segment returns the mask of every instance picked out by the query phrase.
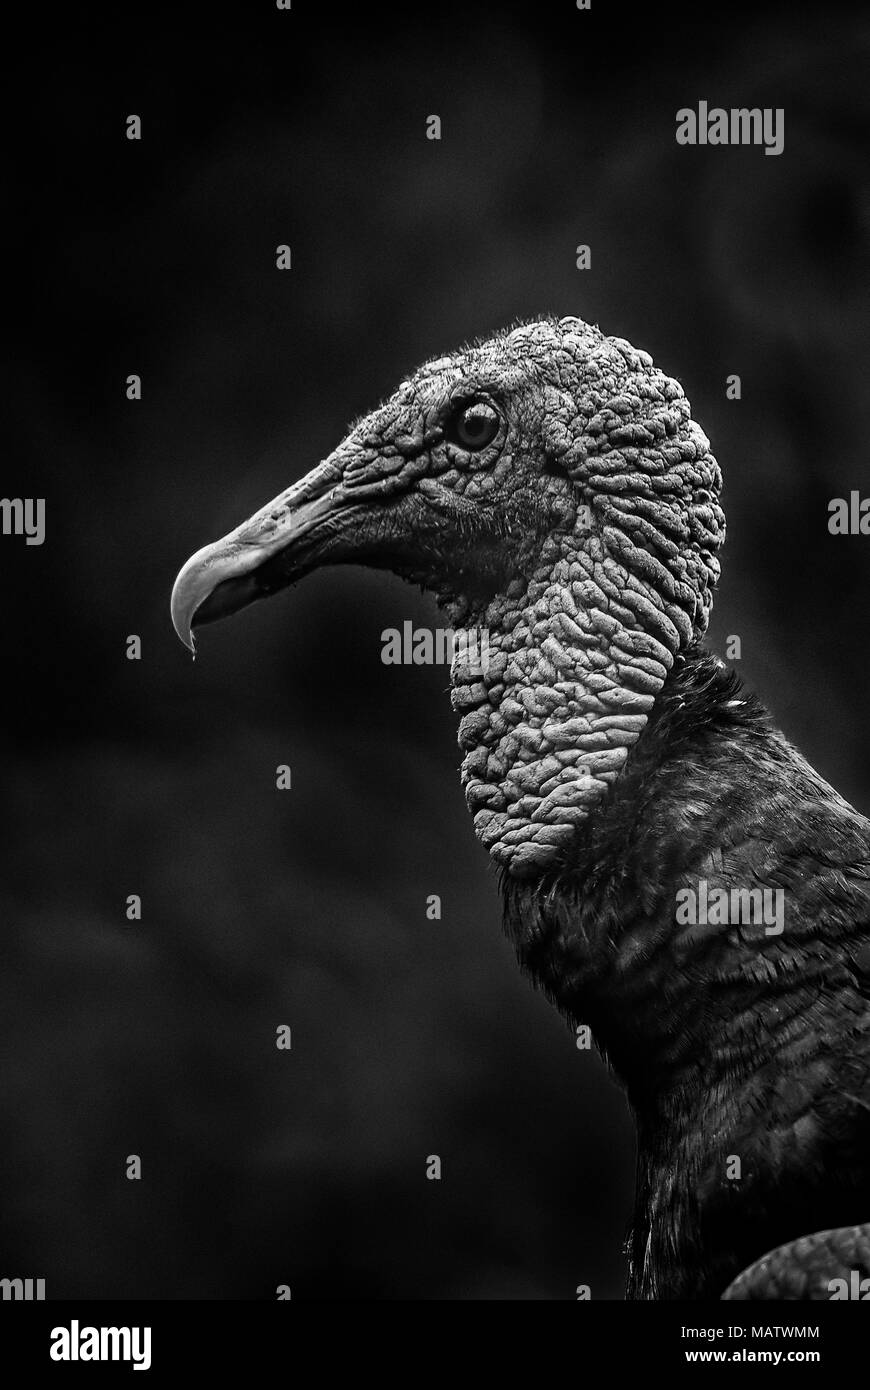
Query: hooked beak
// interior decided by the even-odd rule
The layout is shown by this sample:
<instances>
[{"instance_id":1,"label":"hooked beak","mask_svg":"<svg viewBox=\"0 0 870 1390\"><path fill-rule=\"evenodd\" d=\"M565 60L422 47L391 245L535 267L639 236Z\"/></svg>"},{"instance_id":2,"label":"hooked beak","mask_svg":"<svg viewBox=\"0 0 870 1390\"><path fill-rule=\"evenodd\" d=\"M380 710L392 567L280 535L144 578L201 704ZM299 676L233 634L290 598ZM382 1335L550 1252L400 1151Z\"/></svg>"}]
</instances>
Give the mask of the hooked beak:
<instances>
[{"instance_id":1,"label":"hooked beak","mask_svg":"<svg viewBox=\"0 0 870 1390\"><path fill-rule=\"evenodd\" d=\"M315 534L320 537L338 512L349 511L340 465L333 459L328 459L299 482L290 487L221 539L200 549L186 562L175 580L171 600L172 621L180 640L195 653L193 627L229 615L289 584L313 567L312 552L317 549Z\"/></svg>"}]
</instances>

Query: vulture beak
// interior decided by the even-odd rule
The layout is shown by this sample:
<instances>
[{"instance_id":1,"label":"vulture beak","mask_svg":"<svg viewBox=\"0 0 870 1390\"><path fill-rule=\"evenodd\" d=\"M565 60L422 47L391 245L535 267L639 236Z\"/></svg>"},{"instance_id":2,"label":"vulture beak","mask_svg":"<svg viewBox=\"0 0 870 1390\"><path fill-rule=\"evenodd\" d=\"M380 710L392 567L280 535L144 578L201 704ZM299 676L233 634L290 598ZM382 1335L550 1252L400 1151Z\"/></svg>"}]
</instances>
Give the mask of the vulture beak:
<instances>
[{"instance_id":1,"label":"vulture beak","mask_svg":"<svg viewBox=\"0 0 870 1390\"><path fill-rule=\"evenodd\" d=\"M334 459L328 459L299 482L290 487L223 538L197 551L185 564L175 580L171 600L172 621L179 638L191 651L195 651L193 627L229 615L289 584L306 571L305 559L314 550L314 533L335 530L328 525L338 511L349 511L340 467Z\"/></svg>"}]
</instances>

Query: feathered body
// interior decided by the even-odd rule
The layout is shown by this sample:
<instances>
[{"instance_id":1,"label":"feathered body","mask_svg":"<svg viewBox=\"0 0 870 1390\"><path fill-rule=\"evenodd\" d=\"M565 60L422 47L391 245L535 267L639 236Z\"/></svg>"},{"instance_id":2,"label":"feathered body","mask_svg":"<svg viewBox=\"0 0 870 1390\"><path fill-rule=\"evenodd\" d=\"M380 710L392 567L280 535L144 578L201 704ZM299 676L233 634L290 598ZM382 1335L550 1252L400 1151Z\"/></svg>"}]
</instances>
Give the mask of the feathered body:
<instances>
[{"instance_id":1,"label":"feathered body","mask_svg":"<svg viewBox=\"0 0 870 1390\"><path fill-rule=\"evenodd\" d=\"M570 1019L587 1024L626 1088L638 1128L637 1198L630 1250L630 1298L714 1298L761 1253L808 1233L851 1224L870 1207L870 828L773 728L762 707L711 657L697 650L678 662L625 774L615 786L605 810L581 834L569 865L532 883L505 877L506 922L523 965ZM674 926L677 891L702 881L712 890L771 885L785 890L783 932L766 935L758 924ZM740 1179L728 1177L730 1155L740 1159Z\"/></svg>"}]
</instances>

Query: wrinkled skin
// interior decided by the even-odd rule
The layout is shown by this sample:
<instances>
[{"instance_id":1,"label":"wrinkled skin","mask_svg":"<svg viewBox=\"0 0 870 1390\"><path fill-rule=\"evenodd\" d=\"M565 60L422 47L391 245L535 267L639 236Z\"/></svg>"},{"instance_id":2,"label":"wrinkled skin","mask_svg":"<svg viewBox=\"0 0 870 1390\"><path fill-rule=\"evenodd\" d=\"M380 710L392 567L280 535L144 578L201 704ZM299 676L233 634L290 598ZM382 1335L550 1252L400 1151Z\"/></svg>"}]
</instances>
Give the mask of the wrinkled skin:
<instances>
[{"instance_id":1,"label":"wrinkled skin","mask_svg":"<svg viewBox=\"0 0 870 1390\"><path fill-rule=\"evenodd\" d=\"M333 497L312 531L282 551L256 582L280 586L316 563L359 561L388 568L434 591L452 627L486 632L489 658L485 672L459 660L453 670L453 706L459 711L464 787L477 833L498 865L517 875L533 874L552 864L618 776L680 648L690 645L706 629L725 523L717 501L721 473L677 383L654 368L649 356L576 320L532 323L462 353L427 363L386 404L361 421L322 466L258 515L269 523L299 512L309 497ZM483 449L462 448L451 426L465 402L490 401L498 416L497 433ZM208 621L208 605L179 613L181 631L192 617ZM253 519L254 555L264 538L262 524Z\"/></svg>"},{"instance_id":2,"label":"wrinkled skin","mask_svg":"<svg viewBox=\"0 0 870 1390\"><path fill-rule=\"evenodd\" d=\"M575 319L533 322L423 366L388 401L353 427L332 455L229 535L193 555L176 580L172 608L178 634L193 647L192 627L235 611L325 564L361 563L391 570L433 591L450 627L486 632L488 661L460 653L451 671L465 791L476 832L501 872L507 925L522 963L571 1021L588 1023L627 1090L638 1124L638 1192L630 1254L629 1296L763 1298L823 1298L845 1269L869 1276L870 1226L851 1225L870 1198L870 826L785 742L760 707L703 648L724 533L719 468L677 382L657 371L648 355ZM739 924L677 928L675 894L703 878L714 887L785 886L788 925L780 937ZM731 1182L725 1161L741 1156L743 1177Z\"/></svg>"}]
</instances>

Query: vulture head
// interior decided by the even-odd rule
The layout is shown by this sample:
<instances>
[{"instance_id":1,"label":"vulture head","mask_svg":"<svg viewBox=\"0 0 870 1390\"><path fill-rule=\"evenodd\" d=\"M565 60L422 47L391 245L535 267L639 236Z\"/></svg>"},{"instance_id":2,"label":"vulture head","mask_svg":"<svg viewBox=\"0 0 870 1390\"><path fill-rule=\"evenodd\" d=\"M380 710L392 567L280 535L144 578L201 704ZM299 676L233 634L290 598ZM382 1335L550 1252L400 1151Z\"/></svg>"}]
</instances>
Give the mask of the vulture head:
<instances>
[{"instance_id":1,"label":"vulture head","mask_svg":"<svg viewBox=\"0 0 870 1390\"><path fill-rule=\"evenodd\" d=\"M707 627L724 531L720 470L679 384L656 368L649 355L574 318L533 321L425 364L382 405L355 425L329 457L223 538L194 553L175 580L172 617L180 638L193 649L193 629L282 589L321 565L351 563L385 568L433 592L458 638L452 672L453 704L459 714L464 788L477 834L501 869L523 878L553 866L619 774L677 655L696 641Z\"/></svg>"}]
</instances>

